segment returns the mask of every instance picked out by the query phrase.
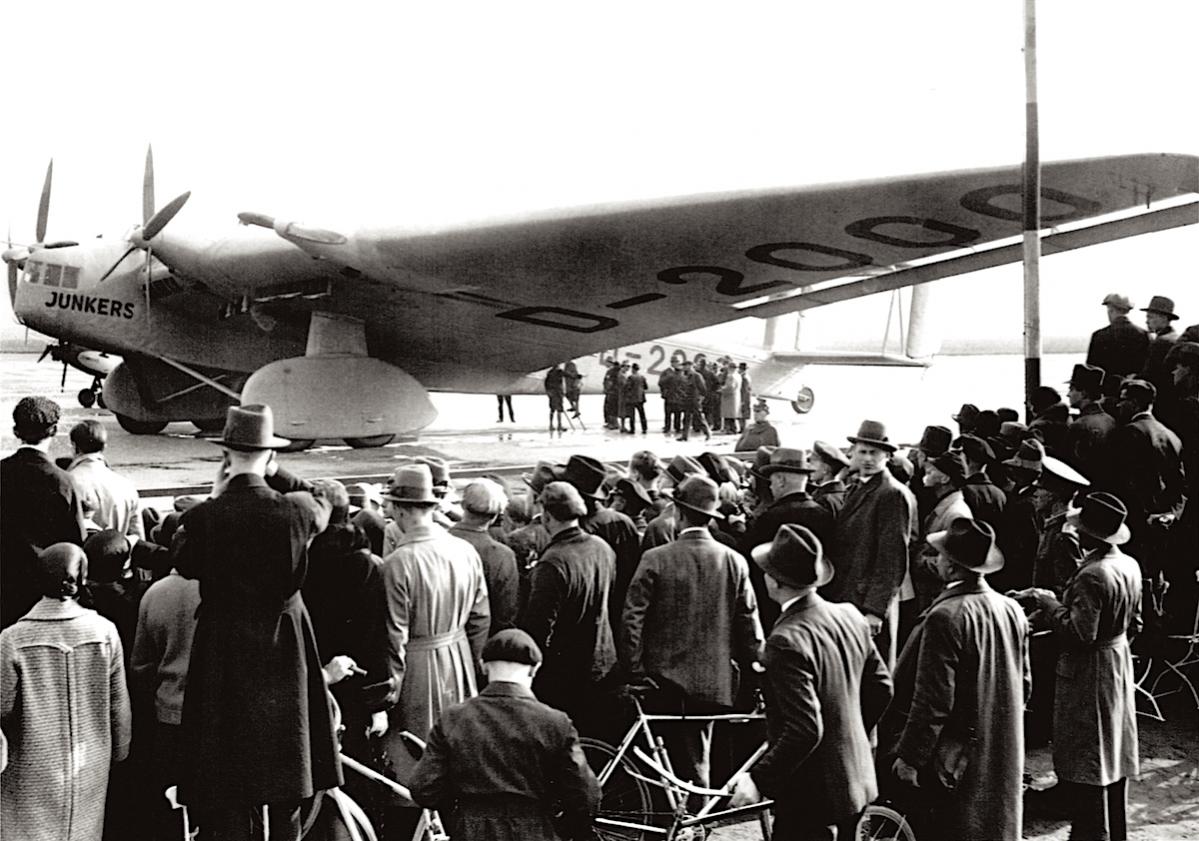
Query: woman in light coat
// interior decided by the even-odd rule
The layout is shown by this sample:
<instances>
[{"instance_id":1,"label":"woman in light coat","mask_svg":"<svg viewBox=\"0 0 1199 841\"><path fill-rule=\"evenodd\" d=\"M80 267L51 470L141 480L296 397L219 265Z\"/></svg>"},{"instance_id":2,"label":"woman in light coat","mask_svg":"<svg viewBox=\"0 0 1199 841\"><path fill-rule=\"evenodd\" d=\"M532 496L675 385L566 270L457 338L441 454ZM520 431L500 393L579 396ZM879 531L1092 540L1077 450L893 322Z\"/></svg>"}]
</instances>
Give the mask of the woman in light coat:
<instances>
[{"instance_id":1,"label":"woman in light coat","mask_svg":"<svg viewBox=\"0 0 1199 841\"><path fill-rule=\"evenodd\" d=\"M86 577L87 559L80 547L60 542L44 550L38 557L42 599L16 623L0 633L0 721L9 740L10 761L0 778L0 824L4 838L50 841L91 841L102 837L110 764L127 757L131 734L131 707L126 685L121 641L113 623L77 603Z\"/></svg>"},{"instance_id":2,"label":"woman in light coat","mask_svg":"<svg viewBox=\"0 0 1199 841\"><path fill-rule=\"evenodd\" d=\"M720 389L721 416L725 432L737 432L741 409L741 377L734 366L730 364L725 367Z\"/></svg>"}]
</instances>

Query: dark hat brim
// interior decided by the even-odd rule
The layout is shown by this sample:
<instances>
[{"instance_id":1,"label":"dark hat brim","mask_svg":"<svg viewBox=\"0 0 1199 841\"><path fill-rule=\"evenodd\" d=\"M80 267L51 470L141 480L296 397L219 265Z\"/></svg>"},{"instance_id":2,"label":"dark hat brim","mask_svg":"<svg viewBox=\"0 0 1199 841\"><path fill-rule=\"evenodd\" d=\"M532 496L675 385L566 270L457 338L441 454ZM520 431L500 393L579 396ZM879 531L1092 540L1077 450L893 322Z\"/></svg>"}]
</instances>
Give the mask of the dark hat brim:
<instances>
[{"instance_id":1,"label":"dark hat brim","mask_svg":"<svg viewBox=\"0 0 1199 841\"><path fill-rule=\"evenodd\" d=\"M751 555L753 560L763 572L769 575L781 584L795 588L816 587L823 587L833 579L835 571L832 565L822 553L816 564L816 578L814 582L800 582L778 568L771 557L772 541L758 545L751 550Z\"/></svg>"},{"instance_id":2,"label":"dark hat brim","mask_svg":"<svg viewBox=\"0 0 1199 841\"><path fill-rule=\"evenodd\" d=\"M674 504L707 517L718 520L724 520L725 516L718 510L709 510L698 507L682 500L675 496L673 499Z\"/></svg>"},{"instance_id":3,"label":"dark hat brim","mask_svg":"<svg viewBox=\"0 0 1199 841\"><path fill-rule=\"evenodd\" d=\"M784 464L768 464L757 470L751 469L750 473L766 478L776 473L782 473L809 474L813 472L812 467L803 467L798 465Z\"/></svg>"},{"instance_id":4,"label":"dark hat brim","mask_svg":"<svg viewBox=\"0 0 1199 841\"><path fill-rule=\"evenodd\" d=\"M1131 533L1127 523L1122 523L1114 534L1104 534L1089 527L1081 521L1081 509L1075 509L1067 512L1066 521L1079 531L1087 534L1112 545L1121 545L1130 541Z\"/></svg>"},{"instance_id":5,"label":"dark hat brim","mask_svg":"<svg viewBox=\"0 0 1199 841\"><path fill-rule=\"evenodd\" d=\"M945 542L948 536L948 530L931 534L927 537L927 543L948 558L954 563L963 568L979 574L989 574L1000 570L1004 567L1005 561L1002 551L998 548L997 543L993 542L983 564L979 566L972 566L964 563L951 553L945 550Z\"/></svg>"},{"instance_id":6,"label":"dark hat brim","mask_svg":"<svg viewBox=\"0 0 1199 841\"><path fill-rule=\"evenodd\" d=\"M1159 314L1165 316L1172 321L1177 319L1180 317L1175 313L1160 309L1152 308L1141 308L1142 312L1150 313L1150 312Z\"/></svg>"},{"instance_id":7,"label":"dark hat brim","mask_svg":"<svg viewBox=\"0 0 1199 841\"><path fill-rule=\"evenodd\" d=\"M866 444L888 452L894 453L898 450L898 446L888 441L880 441L882 440L851 436L846 439L854 444Z\"/></svg>"}]
</instances>

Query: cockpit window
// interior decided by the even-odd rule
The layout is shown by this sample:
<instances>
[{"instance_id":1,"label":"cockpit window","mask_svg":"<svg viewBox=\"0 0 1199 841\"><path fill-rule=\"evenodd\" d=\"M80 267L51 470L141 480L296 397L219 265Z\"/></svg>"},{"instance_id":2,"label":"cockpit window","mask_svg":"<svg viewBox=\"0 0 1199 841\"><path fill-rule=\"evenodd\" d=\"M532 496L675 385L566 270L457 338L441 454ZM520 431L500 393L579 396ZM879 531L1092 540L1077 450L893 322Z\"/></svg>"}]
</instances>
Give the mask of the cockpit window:
<instances>
[{"instance_id":1,"label":"cockpit window","mask_svg":"<svg viewBox=\"0 0 1199 841\"><path fill-rule=\"evenodd\" d=\"M61 265L48 264L45 268L43 279L44 285L53 287L57 287L61 285L62 269Z\"/></svg>"},{"instance_id":2,"label":"cockpit window","mask_svg":"<svg viewBox=\"0 0 1199 841\"><path fill-rule=\"evenodd\" d=\"M78 288L78 281L80 270L78 266L62 266L61 285L63 289L74 289Z\"/></svg>"},{"instance_id":3,"label":"cockpit window","mask_svg":"<svg viewBox=\"0 0 1199 841\"><path fill-rule=\"evenodd\" d=\"M25 265L24 278L27 283L72 289L78 288L80 268L76 266L50 264L32 260L27 260Z\"/></svg>"}]
</instances>

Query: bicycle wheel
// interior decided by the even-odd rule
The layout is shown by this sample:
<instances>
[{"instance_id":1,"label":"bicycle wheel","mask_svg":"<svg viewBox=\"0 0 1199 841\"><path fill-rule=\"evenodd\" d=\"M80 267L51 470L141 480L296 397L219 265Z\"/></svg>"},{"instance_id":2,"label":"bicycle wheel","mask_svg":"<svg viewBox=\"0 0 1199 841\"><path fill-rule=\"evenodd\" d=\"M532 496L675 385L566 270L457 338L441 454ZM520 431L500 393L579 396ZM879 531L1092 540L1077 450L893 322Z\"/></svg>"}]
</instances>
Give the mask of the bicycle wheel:
<instances>
[{"instance_id":1,"label":"bicycle wheel","mask_svg":"<svg viewBox=\"0 0 1199 841\"><path fill-rule=\"evenodd\" d=\"M910 825L902 814L887 806L873 804L866 807L858 823L855 837L856 841L916 841L916 837Z\"/></svg>"},{"instance_id":2,"label":"bicycle wheel","mask_svg":"<svg viewBox=\"0 0 1199 841\"><path fill-rule=\"evenodd\" d=\"M652 799L648 784L629 773L636 768L628 758L621 757L602 786L600 803L594 826L596 837L605 841L643 841L648 837L645 828L651 825ZM616 749L604 741L587 738L580 738L581 746L589 765L597 777L616 756ZM627 824L631 826L619 826L614 823Z\"/></svg>"}]
</instances>

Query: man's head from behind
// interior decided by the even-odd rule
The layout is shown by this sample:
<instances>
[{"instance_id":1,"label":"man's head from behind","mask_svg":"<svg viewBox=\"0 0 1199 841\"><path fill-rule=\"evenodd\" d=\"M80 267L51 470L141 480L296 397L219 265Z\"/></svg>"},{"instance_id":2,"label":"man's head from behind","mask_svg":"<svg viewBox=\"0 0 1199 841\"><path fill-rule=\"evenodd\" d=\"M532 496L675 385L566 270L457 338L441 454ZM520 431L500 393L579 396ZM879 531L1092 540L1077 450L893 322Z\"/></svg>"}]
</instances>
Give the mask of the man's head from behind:
<instances>
[{"instance_id":1,"label":"man's head from behind","mask_svg":"<svg viewBox=\"0 0 1199 841\"><path fill-rule=\"evenodd\" d=\"M29 396L21 399L13 410L15 436L25 444L37 444L57 434L57 425L61 415L61 410L57 403L47 398L36 396Z\"/></svg>"},{"instance_id":2,"label":"man's head from behind","mask_svg":"<svg viewBox=\"0 0 1199 841\"><path fill-rule=\"evenodd\" d=\"M489 682L513 682L530 688L534 676L542 664L542 652L530 635L524 631L515 628L498 631L486 643L480 656Z\"/></svg>"},{"instance_id":3,"label":"man's head from behind","mask_svg":"<svg viewBox=\"0 0 1199 841\"><path fill-rule=\"evenodd\" d=\"M76 453L80 455L103 452L107 442L107 433L103 426L98 421L89 419L76 424L71 430L69 436Z\"/></svg>"},{"instance_id":4,"label":"man's head from behind","mask_svg":"<svg viewBox=\"0 0 1199 841\"><path fill-rule=\"evenodd\" d=\"M1110 323L1126 317L1132 308L1132 303L1128 296L1117 293L1110 293L1104 297L1102 304L1106 309L1109 322Z\"/></svg>"}]
</instances>

